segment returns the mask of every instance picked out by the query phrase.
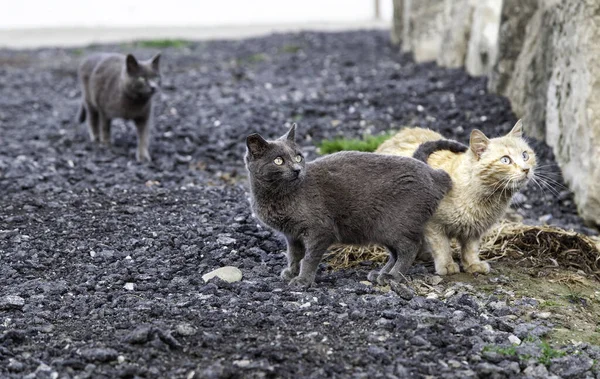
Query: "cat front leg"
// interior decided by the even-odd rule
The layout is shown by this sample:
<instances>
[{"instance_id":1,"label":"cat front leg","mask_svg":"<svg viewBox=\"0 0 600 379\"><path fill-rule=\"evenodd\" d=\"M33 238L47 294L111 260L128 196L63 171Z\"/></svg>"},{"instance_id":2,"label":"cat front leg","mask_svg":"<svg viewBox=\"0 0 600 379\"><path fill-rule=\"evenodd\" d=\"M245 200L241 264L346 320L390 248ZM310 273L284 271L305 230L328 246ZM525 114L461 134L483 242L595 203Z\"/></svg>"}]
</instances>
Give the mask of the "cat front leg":
<instances>
[{"instance_id":1,"label":"cat front leg","mask_svg":"<svg viewBox=\"0 0 600 379\"><path fill-rule=\"evenodd\" d=\"M98 141L100 137L99 124L99 112L87 102L85 106L86 108L88 123L88 130L91 142L95 142Z\"/></svg>"},{"instance_id":2,"label":"cat front leg","mask_svg":"<svg viewBox=\"0 0 600 379\"><path fill-rule=\"evenodd\" d=\"M461 272L460 271L459 265L453 261L450 240L442 229L432 225L428 224L425 229L425 237L427 241L426 244L431 250L434 261L435 270L438 275L450 275Z\"/></svg>"},{"instance_id":3,"label":"cat front leg","mask_svg":"<svg viewBox=\"0 0 600 379\"><path fill-rule=\"evenodd\" d=\"M111 144L111 120L104 115L104 114L100 112L99 115L100 140L104 145L110 146Z\"/></svg>"},{"instance_id":4,"label":"cat front leg","mask_svg":"<svg viewBox=\"0 0 600 379\"><path fill-rule=\"evenodd\" d=\"M465 241L461 241L461 258L463 266L466 272L473 273L481 273L486 274L490 272L490 265L486 262L480 260L479 255L479 250L480 244L479 239L470 239Z\"/></svg>"},{"instance_id":5,"label":"cat front leg","mask_svg":"<svg viewBox=\"0 0 600 379\"><path fill-rule=\"evenodd\" d=\"M151 160L148 149L150 132L151 124L150 120L150 116L138 118L134 120L136 127L138 139L138 144L137 148L136 159L140 162L144 160L150 162Z\"/></svg>"},{"instance_id":6,"label":"cat front leg","mask_svg":"<svg viewBox=\"0 0 600 379\"><path fill-rule=\"evenodd\" d=\"M329 246L334 242L328 239L326 240L320 240L307 242L305 240L306 252L304 257L300 263L300 274L290 281L290 285L306 288L312 285L316 276L316 272L324 254Z\"/></svg>"},{"instance_id":7,"label":"cat front leg","mask_svg":"<svg viewBox=\"0 0 600 379\"><path fill-rule=\"evenodd\" d=\"M304 245L301 240L290 236L286 236L287 248L287 255L288 267L284 269L281 273L281 277L286 280L290 280L294 278L299 275L300 269L300 261L304 258L305 254L305 249Z\"/></svg>"}]
</instances>

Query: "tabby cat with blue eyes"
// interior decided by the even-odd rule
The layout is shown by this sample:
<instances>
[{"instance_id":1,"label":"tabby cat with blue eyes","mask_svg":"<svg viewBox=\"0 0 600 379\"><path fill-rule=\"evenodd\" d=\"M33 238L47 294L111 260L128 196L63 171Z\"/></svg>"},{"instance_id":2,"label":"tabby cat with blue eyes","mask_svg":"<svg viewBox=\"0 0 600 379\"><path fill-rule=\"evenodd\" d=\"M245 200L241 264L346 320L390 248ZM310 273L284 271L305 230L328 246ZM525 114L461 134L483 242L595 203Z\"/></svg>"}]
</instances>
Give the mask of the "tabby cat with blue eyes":
<instances>
[{"instance_id":1,"label":"tabby cat with blue eyes","mask_svg":"<svg viewBox=\"0 0 600 379\"><path fill-rule=\"evenodd\" d=\"M401 278L403 273L411 266L422 243L424 226L434 212L440 201L451 187L451 180L447 173L432 168L423 162L412 158L387 156L369 153L344 152L328 155L307 163L295 139L295 124L286 135L276 140L267 141L256 133L247 137L247 152L245 161L249 174L251 194L251 203L255 216L265 224L286 237L288 266L280 273L282 277L293 285L305 287L313 283L319 263L330 245L336 243L363 244L376 243L384 246L390 251L389 260L376 275L369 275L380 284Z\"/></svg>"},{"instance_id":2,"label":"tabby cat with blue eyes","mask_svg":"<svg viewBox=\"0 0 600 379\"><path fill-rule=\"evenodd\" d=\"M433 256L437 274L444 275L458 273L460 269L453 259L451 253L451 239L456 239L461 247L461 259L464 270L471 273L487 273L491 270L488 263L480 260L479 253L480 238L505 214L513 195L526 186L530 180L535 179L536 159L535 153L522 137L522 124L520 119L508 134L502 137L488 139L480 130L473 130L470 137L470 146L466 152L458 153L447 151L439 151L430 155L427 161L430 166L447 171L453 182L453 187L442 201L438 209L427 225L425 233L427 243L423 247L423 256ZM378 148L377 153L405 156L411 156L423 142L443 140L443 136L429 129L417 128L405 128Z\"/></svg>"},{"instance_id":3,"label":"tabby cat with blue eyes","mask_svg":"<svg viewBox=\"0 0 600 379\"><path fill-rule=\"evenodd\" d=\"M149 146L150 131L152 124L152 103L153 95L160 89L160 54L146 61L139 61L131 54L126 55L107 53L98 53L86 57L80 65L78 73L83 96L78 119L80 123L88 119L89 134L92 142L99 141L107 145L111 144L111 122L115 117L134 121L138 137L138 144L136 156L138 161L150 161Z\"/></svg>"}]
</instances>

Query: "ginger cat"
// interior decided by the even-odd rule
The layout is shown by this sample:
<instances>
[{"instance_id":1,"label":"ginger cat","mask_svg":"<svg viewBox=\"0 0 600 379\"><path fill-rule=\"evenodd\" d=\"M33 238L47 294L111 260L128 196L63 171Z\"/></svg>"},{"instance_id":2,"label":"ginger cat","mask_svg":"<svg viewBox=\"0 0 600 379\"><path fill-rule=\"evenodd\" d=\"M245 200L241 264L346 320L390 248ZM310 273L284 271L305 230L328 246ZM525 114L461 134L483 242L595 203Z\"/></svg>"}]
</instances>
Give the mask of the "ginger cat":
<instances>
[{"instance_id":1,"label":"ginger cat","mask_svg":"<svg viewBox=\"0 0 600 379\"><path fill-rule=\"evenodd\" d=\"M424 253L431 253L434 259L436 272L441 276L460 272L459 266L452 260L450 240L454 238L461 244L461 260L465 271L472 273L487 273L491 270L488 263L480 260L479 253L480 238L505 214L512 196L525 186L534 175L536 164L535 153L522 137L522 124L520 119L506 136L489 139L479 130L473 130L470 136L470 147L465 153L456 153L448 151L439 151L432 153L426 162L433 167L442 169L449 173L453 181L453 186L449 193L445 196L436 212L426 226L425 235ZM376 152L383 154L411 156L423 142L444 139L440 134L428 129L418 128L408 128L401 131L381 145Z\"/></svg>"}]
</instances>

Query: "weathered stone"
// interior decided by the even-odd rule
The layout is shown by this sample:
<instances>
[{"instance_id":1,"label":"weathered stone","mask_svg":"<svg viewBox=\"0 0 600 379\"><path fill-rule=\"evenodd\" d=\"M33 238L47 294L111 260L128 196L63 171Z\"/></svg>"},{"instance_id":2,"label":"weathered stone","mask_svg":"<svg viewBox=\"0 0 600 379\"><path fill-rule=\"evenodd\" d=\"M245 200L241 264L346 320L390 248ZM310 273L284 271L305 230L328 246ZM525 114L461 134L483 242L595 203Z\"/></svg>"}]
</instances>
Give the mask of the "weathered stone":
<instances>
[{"instance_id":1,"label":"weathered stone","mask_svg":"<svg viewBox=\"0 0 600 379\"><path fill-rule=\"evenodd\" d=\"M25 303L25 301L22 297L15 295L7 295L1 298L0 299L0 309L19 309L23 307Z\"/></svg>"},{"instance_id":2,"label":"weathered stone","mask_svg":"<svg viewBox=\"0 0 600 379\"><path fill-rule=\"evenodd\" d=\"M468 73L474 76L489 75L497 59L497 48L498 34L502 4L502 0L480 0L475 2L472 12L472 19L468 33L468 46L464 65Z\"/></svg>"},{"instance_id":3,"label":"weathered stone","mask_svg":"<svg viewBox=\"0 0 600 379\"><path fill-rule=\"evenodd\" d=\"M393 0L393 24L391 30L391 42L396 45L400 43L402 39L403 28L404 14L403 16L404 0Z\"/></svg>"},{"instance_id":4,"label":"weathered stone","mask_svg":"<svg viewBox=\"0 0 600 379\"><path fill-rule=\"evenodd\" d=\"M499 27L498 48L498 54L497 59L488 83L489 91L504 94L507 88L513 74L516 61L521 53L525 41L526 29L530 20L537 9L538 0L503 0L501 12L501 22Z\"/></svg>"},{"instance_id":5,"label":"weathered stone","mask_svg":"<svg viewBox=\"0 0 600 379\"><path fill-rule=\"evenodd\" d=\"M546 141L553 149L566 181L572 189L579 212L586 222L596 226L600 225L600 166L595 164L600 158L600 89L598 82L600 75L600 63L597 58L600 53L600 3L592 0L504 0L499 37L499 56L489 81L489 89L508 97L516 115L522 118L526 134Z\"/></svg>"},{"instance_id":6,"label":"weathered stone","mask_svg":"<svg viewBox=\"0 0 600 379\"><path fill-rule=\"evenodd\" d=\"M412 52L416 62L431 61L437 58L442 38L442 34L444 22L444 11L445 7L444 2L437 0L404 0L403 17L402 50L406 52Z\"/></svg>"},{"instance_id":7,"label":"weathered stone","mask_svg":"<svg viewBox=\"0 0 600 379\"><path fill-rule=\"evenodd\" d=\"M531 15L529 20L514 23L514 27L520 27L524 22L523 30L516 30L508 35L500 35L500 38L514 38L516 42L520 42L518 34L523 33L524 37L523 42L511 68L510 59L499 58L498 65L505 61L508 67L503 70L508 77L506 81L506 88L502 91L499 87L496 92L505 95L510 99L513 110L518 117L523 119L524 129L527 135L539 139L544 139L545 133L546 103L549 79L551 71L551 64L554 48L551 41L552 37L552 30L545 30L544 25L548 25L551 14L550 10L555 0L536 0L532 6L535 10ZM503 14L502 19L522 18L524 14L516 14L514 9L510 9L515 1L511 0L506 0L503 7L503 12L509 12L509 15ZM505 43L509 45L513 44L512 40L504 41L500 39L500 47ZM509 47L509 52L513 55L515 47ZM491 90L495 89L493 85L489 85ZM506 31L503 26L500 33ZM533 4L526 1L524 4ZM490 82L494 82L493 76Z\"/></svg>"},{"instance_id":8,"label":"weathered stone","mask_svg":"<svg viewBox=\"0 0 600 379\"><path fill-rule=\"evenodd\" d=\"M444 13L441 40L438 51L436 60L439 65L449 67L462 67L465 63L471 30L473 14L475 7L475 0L444 0Z\"/></svg>"},{"instance_id":9,"label":"weathered stone","mask_svg":"<svg viewBox=\"0 0 600 379\"><path fill-rule=\"evenodd\" d=\"M217 277L229 283L237 282L242 279L242 272L238 268L231 266L226 266L215 270L203 275L202 279L206 282L215 277Z\"/></svg>"},{"instance_id":10,"label":"weathered stone","mask_svg":"<svg viewBox=\"0 0 600 379\"><path fill-rule=\"evenodd\" d=\"M594 361L588 357L585 357L573 355L567 355L567 356L559 358L552 359L552 362L550 366L550 371L558 375L562 378L580 378L588 370L594 365Z\"/></svg>"},{"instance_id":11,"label":"weathered stone","mask_svg":"<svg viewBox=\"0 0 600 379\"><path fill-rule=\"evenodd\" d=\"M118 356L118 352L116 350L109 348L93 348L89 349L80 350L80 354L89 361L102 362L107 362L116 360Z\"/></svg>"},{"instance_id":12,"label":"weathered stone","mask_svg":"<svg viewBox=\"0 0 600 379\"><path fill-rule=\"evenodd\" d=\"M553 149L566 181L573 192L580 216L587 222L600 227L600 141L600 63L598 59L600 52L600 3L593 0L564 0L552 8L552 14L544 28L544 33L552 34L552 46L554 50L552 57L552 69L547 92L548 96L546 108L546 141Z\"/></svg>"}]
</instances>

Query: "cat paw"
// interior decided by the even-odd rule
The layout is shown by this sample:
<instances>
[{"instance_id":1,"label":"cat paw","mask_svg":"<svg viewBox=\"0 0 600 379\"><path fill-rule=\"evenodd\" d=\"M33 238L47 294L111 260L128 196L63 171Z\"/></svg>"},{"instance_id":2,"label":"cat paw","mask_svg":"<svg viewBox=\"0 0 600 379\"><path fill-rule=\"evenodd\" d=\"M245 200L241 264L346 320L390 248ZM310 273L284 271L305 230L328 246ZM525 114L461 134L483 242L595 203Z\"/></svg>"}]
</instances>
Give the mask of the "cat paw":
<instances>
[{"instance_id":1,"label":"cat paw","mask_svg":"<svg viewBox=\"0 0 600 379\"><path fill-rule=\"evenodd\" d=\"M438 268L436 266L436 273L441 276L450 275L456 274L460 272L460 268L458 264L455 262L449 262L449 263L442 267Z\"/></svg>"},{"instance_id":2,"label":"cat paw","mask_svg":"<svg viewBox=\"0 0 600 379\"><path fill-rule=\"evenodd\" d=\"M151 162L152 160L150 156L148 150L140 152L139 150L136 154L136 158L138 162L145 162L143 161Z\"/></svg>"},{"instance_id":3,"label":"cat paw","mask_svg":"<svg viewBox=\"0 0 600 379\"><path fill-rule=\"evenodd\" d=\"M482 261L472 264L464 269L466 270L465 271L469 273L477 273L488 274L490 271L490 265L486 262Z\"/></svg>"},{"instance_id":4,"label":"cat paw","mask_svg":"<svg viewBox=\"0 0 600 379\"><path fill-rule=\"evenodd\" d=\"M304 288L304 289L308 288L312 285L313 281L313 279L300 276L299 276L292 278L289 284L289 285L293 287Z\"/></svg>"},{"instance_id":5,"label":"cat paw","mask_svg":"<svg viewBox=\"0 0 600 379\"><path fill-rule=\"evenodd\" d=\"M393 283L397 284L401 283L406 282L406 278L402 275L396 275L389 273L381 273L377 278L377 283L382 286L386 285L390 285Z\"/></svg>"},{"instance_id":6,"label":"cat paw","mask_svg":"<svg viewBox=\"0 0 600 379\"><path fill-rule=\"evenodd\" d=\"M285 268L287 269L282 270L280 275L282 279L290 281L298 275L298 273L294 273L290 268Z\"/></svg>"},{"instance_id":7,"label":"cat paw","mask_svg":"<svg viewBox=\"0 0 600 379\"><path fill-rule=\"evenodd\" d=\"M373 283L375 283L376 282L378 277L380 273L378 270L373 270L369 272L367 276L367 280Z\"/></svg>"}]
</instances>

